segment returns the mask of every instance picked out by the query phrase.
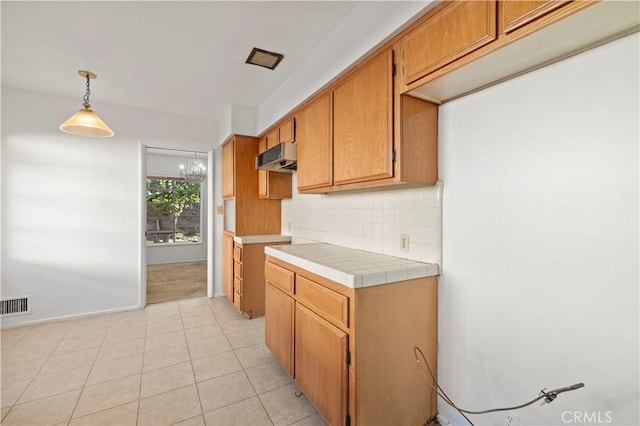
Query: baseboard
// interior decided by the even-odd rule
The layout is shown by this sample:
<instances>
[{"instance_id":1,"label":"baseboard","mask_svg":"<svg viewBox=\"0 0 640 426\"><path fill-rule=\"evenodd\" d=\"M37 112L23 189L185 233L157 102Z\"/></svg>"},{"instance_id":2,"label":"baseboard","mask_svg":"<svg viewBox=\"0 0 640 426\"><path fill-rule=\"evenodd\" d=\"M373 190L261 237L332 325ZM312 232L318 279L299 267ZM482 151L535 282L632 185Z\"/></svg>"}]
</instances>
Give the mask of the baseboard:
<instances>
[{"instance_id":1,"label":"baseboard","mask_svg":"<svg viewBox=\"0 0 640 426\"><path fill-rule=\"evenodd\" d=\"M125 312L130 311L142 309L145 307L143 306L131 306L133 307L128 307L87 313L63 316L46 319L38 320L7 324L0 324L0 329L6 329L49 323L74 319L84 318L113 313Z\"/></svg>"}]
</instances>

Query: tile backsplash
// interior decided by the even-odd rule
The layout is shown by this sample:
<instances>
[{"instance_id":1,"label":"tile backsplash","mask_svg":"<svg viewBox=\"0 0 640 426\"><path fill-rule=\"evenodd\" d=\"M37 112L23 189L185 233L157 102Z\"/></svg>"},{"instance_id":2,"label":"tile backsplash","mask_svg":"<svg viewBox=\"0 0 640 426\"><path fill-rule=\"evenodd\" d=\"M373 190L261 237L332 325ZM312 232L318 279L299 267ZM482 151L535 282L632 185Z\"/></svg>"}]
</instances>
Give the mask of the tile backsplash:
<instances>
[{"instance_id":1,"label":"tile backsplash","mask_svg":"<svg viewBox=\"0 0 640 426\"><path fill-rule=\"evenodd\" d=\"M295 191L296 185L296 173L293 177L294 194L292 199L282 200L282 233L292 236L293 243L316 242L324 242L429 263L441 264L442 206L442 186L441 182L434 186L393 186L333 193L324 195L308 194L299 194ZM409 234L409 252L401 251L401 234Z\"/></svg>"}]
</instances>

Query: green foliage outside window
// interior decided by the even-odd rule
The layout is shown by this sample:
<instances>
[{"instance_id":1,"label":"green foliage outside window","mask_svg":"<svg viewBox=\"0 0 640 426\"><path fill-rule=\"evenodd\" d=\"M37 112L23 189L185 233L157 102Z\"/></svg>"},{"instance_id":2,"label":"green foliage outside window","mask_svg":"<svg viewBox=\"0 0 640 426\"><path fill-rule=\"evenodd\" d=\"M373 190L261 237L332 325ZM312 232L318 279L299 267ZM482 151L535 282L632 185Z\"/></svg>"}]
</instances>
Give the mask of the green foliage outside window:
<instances>
[{"instance_id":1,"label":"green foliage outside window","mask_svg":"<svg viewBox=\"0 0 640 426\"><path fill-rule=\"evenodd\" d=\"M147 178L147 243L200 242L200 219L201 197L201 183L180 179L158 178Z\"/></svg>"}]
</instances>

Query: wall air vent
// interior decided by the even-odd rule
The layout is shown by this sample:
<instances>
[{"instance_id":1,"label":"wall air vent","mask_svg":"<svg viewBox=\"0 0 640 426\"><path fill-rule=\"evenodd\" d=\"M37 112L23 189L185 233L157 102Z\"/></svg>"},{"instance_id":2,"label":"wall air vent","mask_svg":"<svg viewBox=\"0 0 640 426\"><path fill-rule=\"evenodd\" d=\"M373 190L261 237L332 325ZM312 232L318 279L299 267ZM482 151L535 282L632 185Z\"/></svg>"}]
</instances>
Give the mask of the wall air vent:
<instances>
[{"instance_id":1,"label":"wall air vent","mask_svg":"<svg viewBox=\"0 0 640 426\"><path fill-rule=\"evenodd\" d=\"M31 312L30 296L24 296L22 297L17 297L9 299L0 300L0 315L5 316L15 315L22 314L30 314Z\"/></svg>"}]
</instances>

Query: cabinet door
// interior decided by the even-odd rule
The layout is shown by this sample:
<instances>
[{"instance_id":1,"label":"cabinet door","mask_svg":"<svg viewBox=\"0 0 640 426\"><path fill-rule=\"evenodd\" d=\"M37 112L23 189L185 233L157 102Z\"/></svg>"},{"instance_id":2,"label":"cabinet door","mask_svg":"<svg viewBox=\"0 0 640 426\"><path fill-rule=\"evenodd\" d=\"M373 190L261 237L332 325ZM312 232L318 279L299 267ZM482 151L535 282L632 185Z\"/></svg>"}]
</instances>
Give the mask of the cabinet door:
<instances>
[{"instance_id":1,"label":"cabinet door","mask_svg":"<svg viewBox=\"0 0 640 426\"><path fill-rule=\"evenodd\" d=\"M258 170L258 190L259 198L268 198L269 194L268 193L268 172L264 170ZM267 138L266 136L259 140L259 147L258 152L261 153L267 150Z\"/></svg>"},{"instance_id":2,"label":"cabinet door","mask_svg":"<svg viewBox=\"0 0 640 426\"><path fill-rule=\"evenodd\" d=\"M222 151L222 194L223 198L229 198L235 196L234 169L235 160L234 155L234 149L235 141L231 140L223 146Z\"/></svg>"},{"instance_id":3,"label":"cabinet door","mask_svg":"<svg viewBox=\"0 0 640 426\"><path fill-rule=\"evenodd\" d=\"M506 34L569 2L570 1L554 0L533 1L525 0L509 1L501 0L498 3L498 30L500 34Z\"/></svg>"},{"instance_id":4,"label":"cabinet door","mask_svg":"<svg viewBox=\"0 0 640 426\"><path fill-rule=\"evenodd\" d=\"M339 85L334 91L333 107L334 159L334 181L335 185L393 177L392 153L393 149L393 51L388 49L370 61Z\"/></svg>"},{"instance_id":5,"label":"cabinet door","mask_svg":"<svg viewBox=\"0 0 640 426\"><path fill-rule=\"evenodd\" d=\"M280 142L279 135L279 129L275 128L267 134L266 138L267 148L268 149L276 145Z\"/></svg>"},{"instance_id":6,"label":"cabinet door","mask_svg":"<svg viewBox=\"0 0 640 426\"><path fill-rule=\"evenodd\" d=\"M279 127L279 138L280 142L291 142L289 143L295 142L295 136L296 131L295 124L295 118L291 118L283 122Z\"/></svg>"},{"instance_id":7,"label":"cabinet door","mask_svg":"<svg viewBox=\"0 0 640 426\"><path fill-rule=\"evenodd\" d=\"M327 93L299 111L296 117L297 149L297 188L301 190L323 187L328 187L332 185L333 168L332 155L333 149L331 135L331 94Z\"/></svg>"},{"instance_id":8,"label":"cabinet door","mask_svg":"<svg viewBox=\"0 0 640 426\"><path fill-rule=\"evenodd\" d=\"M348 399L348 371L346 359L348 348L348 335L325 320L300 304L296 302L295 319L295 380L308 398L331 425L345 424Z\"/></svg>"},{"instance_id":9,"label":"cabinet door","mask_svg":"<svg viewBox=\"0 0 640 426\"><path fill-rule=\"evenodd\" d=\"M233 302L234 284L234 273L233 269L234 261L233 257L234 247L233 236L225 233L222 237L222 257L223 269L222 273L223 285L223 291L229 300Z\"/></svg>"},{"instance_id":10,"label":"cabinet door","mask_svg":"<svg viewBox=\"0 0 640 426\"><path fill-rule=\"evenodd\" d=\"M404 70L405 84L408 84L488 43L496 38L496 8L494 0L486 1L456 1L450 2L403 38L404 48Z\"/></svg>"},{"instance_id":11,"label":"cabinet door","mask_svg":"<svg viewBox=\"0 0 640 426\"><path fill-rule=\"evenodd\" d=\"M294 337L293 333L294 321L294 299L276 288L267 281L265 287L265 342L267 346L292 378L294 374L293 357L293 341Z\"/></svg>"}]
</instances>

